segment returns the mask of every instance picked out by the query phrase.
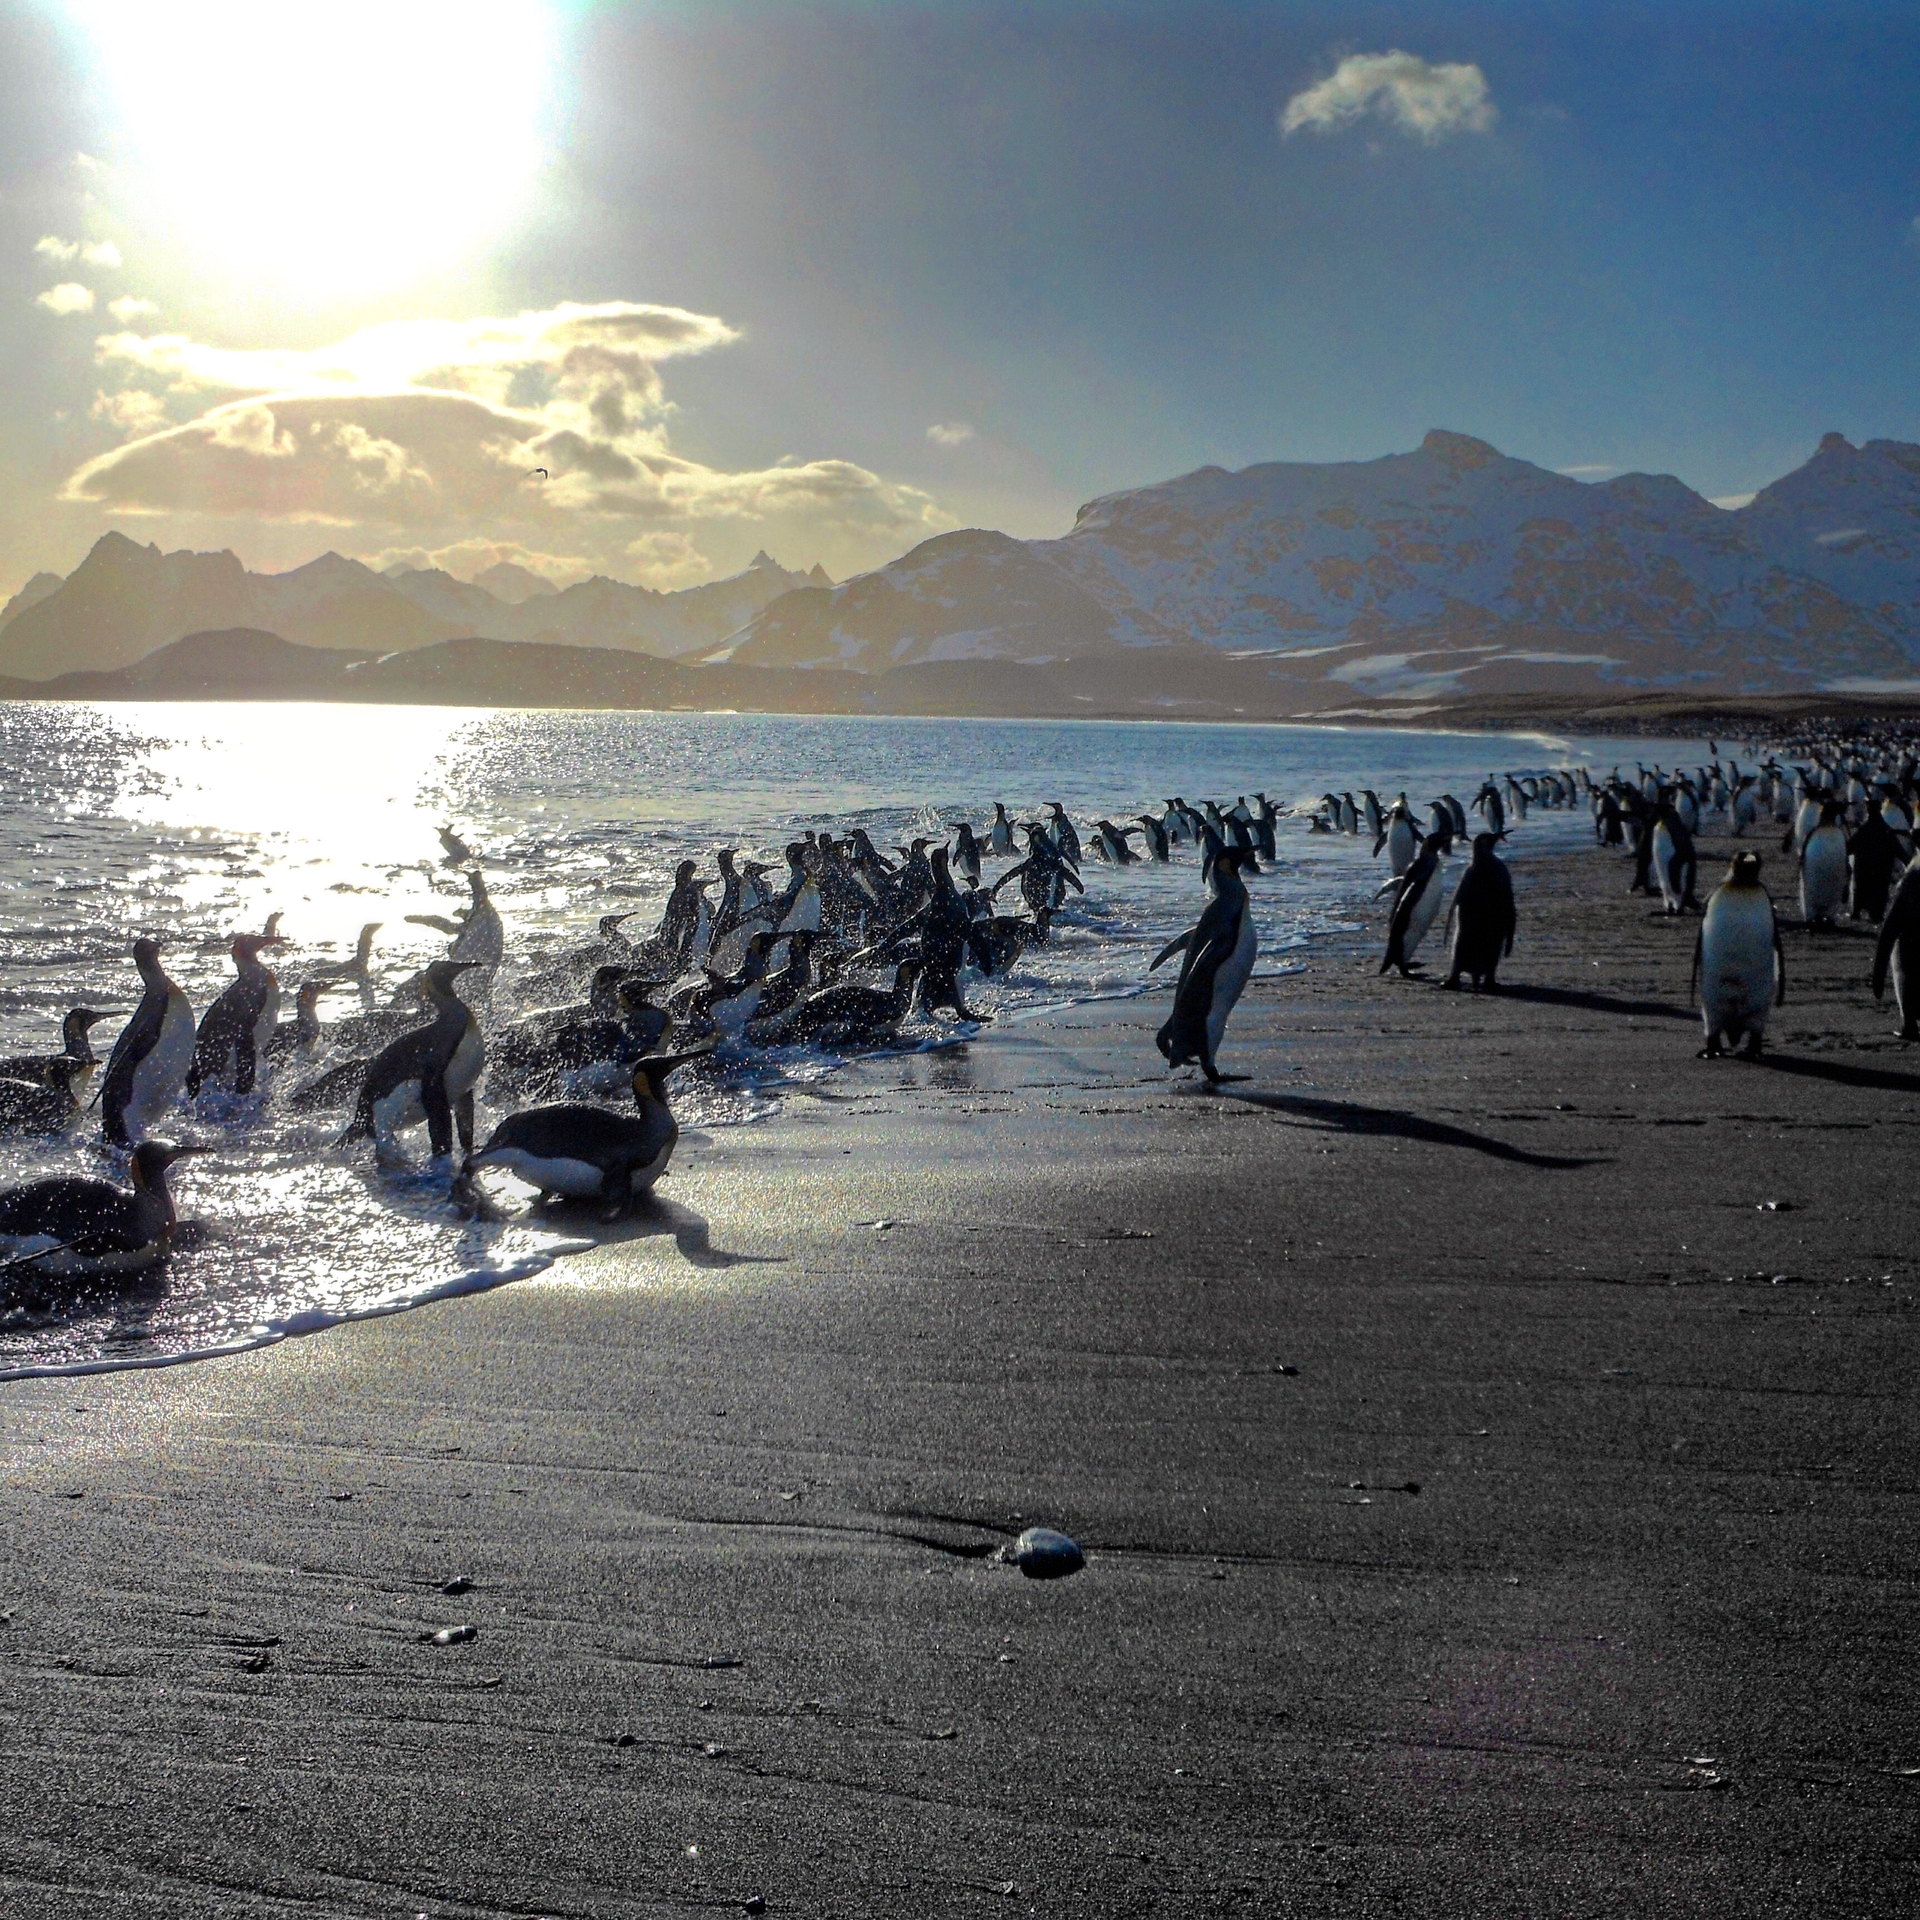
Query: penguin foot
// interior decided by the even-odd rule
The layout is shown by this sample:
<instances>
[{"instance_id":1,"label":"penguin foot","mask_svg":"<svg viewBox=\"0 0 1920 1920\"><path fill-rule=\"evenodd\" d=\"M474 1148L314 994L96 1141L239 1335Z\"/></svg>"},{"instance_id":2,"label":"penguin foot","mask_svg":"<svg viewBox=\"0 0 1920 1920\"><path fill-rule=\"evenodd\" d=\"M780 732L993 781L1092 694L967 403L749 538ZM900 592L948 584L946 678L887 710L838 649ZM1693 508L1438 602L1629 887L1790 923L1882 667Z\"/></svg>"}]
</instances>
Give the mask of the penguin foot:
<instances>
[{"instance_id":1,"label":"penguin foot","mask_svg":"<svg viewBox=\"0 0 1920 1920\"><path fill-rule=\"evenodd\" d=\"M1695 1058L1703 1060L1716 1060L1724 1057L1724 1051L1716 1040L1698 1051Z\"/></svg>"},{"instance_id":2,"label":"penguin foot","mask_svg":"<svg viewBox=\"0 0 1920 1920\"><path fill-rule=\"evenodd\" d=\"M1459 975L1454 974L1441 981L1439 985L1442 990L1453 991L1458 991L1460 987Z\"/></svg>"}]
</instances>

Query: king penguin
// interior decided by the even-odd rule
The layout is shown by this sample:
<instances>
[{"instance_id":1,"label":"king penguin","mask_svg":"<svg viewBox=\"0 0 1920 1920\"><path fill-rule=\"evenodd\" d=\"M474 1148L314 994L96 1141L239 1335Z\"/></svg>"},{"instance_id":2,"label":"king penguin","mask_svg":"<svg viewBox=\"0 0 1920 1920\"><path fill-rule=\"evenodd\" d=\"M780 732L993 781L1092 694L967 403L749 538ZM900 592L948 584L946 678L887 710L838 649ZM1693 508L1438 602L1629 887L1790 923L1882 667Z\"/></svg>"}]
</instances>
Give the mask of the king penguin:
<instances>
[{"instance_id":1,"label":"king penguin","mask_svg":"<svg viewBox=\"0 0 1920 1920\"><path fill-rule=\"evenodd\" d=\"M1785 972L1772 899L1759 881L1760 855L1742 852L1733 859L1726 879L1708 899L1695 949L1693 979L1700 1001L1706 1042L1699 1057L1720 1058L1724 1042L1743 1043L1747 1058L1758 1058L1770 1009L1785 1000Z\"/></svg>"},{"instance_id":2,"label":"king penguin","mask_svg":"<svg viewBox=\"0 0 1920 1920\"><path fill-rule=\"evenodd\" d=\"M242 1096L252 1093L259 1063L274 1037L281 996L277 975L258 957L264 949L282 944L279 935L243 934L235 937L230 948L238 976L209 1007L201 1020L184 1090L193 1099L207 1083Z\"/></svg>"},{"instance_id":3,"label":"king penguin","mask_svg":"<svg viewBox=\"0 0 1920 1920\"><path fill-rule=\"evenodd\" d=\"M1501 957L1512 953L1517 921L1511 875L1495 850L1500 836L1485 832L1474 837L1471 861L1456 888L1448 914L1455 924L1449 972L1442 985L1457 990L1462 972L1472 976L1476 989L1498 991L1497 968Z\"/></svg>"},{"instance_id":4,"label":"king penguin","mask_svg":"<svg viewBox=\"0 0 1920 1920\"><path fill-rule=\"evenodd\" d=\"M0 1248L11 1267L29 1266L35 1274L87 1277L135 1272L166 1256L178 1222L167 1182L167 1169L178 1160L208 1150L147 1141L136 1147L130 1160L131 1192L99 1179L70 1176L44 1178L0 1192Z\"/></svg>"},{"instance_id":5,"label":"king penguin","mask_svg":"<svg viewBox=\"0 0 1920 1920\"><path fill-rule=\"evenodd\" d=\"M1222 847L1214 854L1209 879L1211 897L1194 928L1168 944L1150 964L1153 970L1178 951L1185 954L1169 1017L1155 1038L1171 1069L1197 1061L1210 1085L1249 1076L1220 1074L1216 1056L1229 1017L1251 974L1259 948L1250 899L1239 872L1246 856L1234 848Z\"/></svg>"},{"instance_id":6,"label":"king penguin","mask_svg":"<svg viewBox=\"0 0 1920 1920\"><path fill-rule=\"evenodd\" d=\"M425 970L424 989L436 1009L433 1023L402 1035L384 1048L366 1067L354 1116L339 1144L372 1137L380 1151L388 1150L393 1132L425 1121L429 1128L431 1153L437 1158L451 1153L454 1122L458 1120L462 1147L470 1154L473 1144L473 1095L486 1061L480 1024L454 990L460 975L485 963L447 960L433 963Z\"/></svg>"},{"instance_id":7,"label":"king penguin","mask_svg":"<svg viewBox=\"0 0 1920 1920\"><path fill-rule=\"evenodd\" d=\"M1909 867L1894 892L1882 920L1873 963L1871 983L1876 1001L1883 999L1890 971L1901 1022L1900 1036L1903 1041L1920 1041L1920 862Z\"/></svg>"},{"instance_id":8,"label":"king penguin","mask_svg":"<svg viewBox=\"0 0 1920 1920\"><path fill-rule=\"evenodd\" d=\"M505 1118L480 1150L467 1156L465 1175L498 1165L538 1189L542 1204L557 1196L604 1201L608 1222L617 1219L666 1172L680 1132L666 1100L665 1080L677 1069L711 1050L701 1049L643 1059L634 1068L631 1085L638 1112L630 1115L584 1104L555 1104L527 1110Z\"/></svg>"},{"instance_id":9,"label":"king penguin","mask_svg":"<svg viewBox=\"0 0 1920 1920\"><path fill-rule=\"evenodd\" d=\"M161 966L159 942L145 935L134 942L133 956L145 988L140 1004L116 1041L102 1082L103 1131L108 1144L130 1148L149 1131L156 1118L179 1101L194 1054L195 1022L190 1002Z\"/></svg>"},{"instance_id":10,"label":"king penguin","mask_svg":"<svg viewBox=\"0 0 1920 1920\"><path fill-rule=\"evenodd\" d=\"M1445 871L1438 848L1431 840L1422 846L1408 870L1395 884L1397 892L1390 924L1387 948L1378 972L1383 974L1396 967L1403 976L1411 976L1413 956L1439 914L1445 887Z\"/></svg>"},{"instance_id":11,"label":"king penguin","mask_svg":"<svg viewBox=\"0 0 1920 1920\"><path fill-rule=\"evenodd\" d=\"M1835 801L1822 802L1817 823L1806 833L1801 845L1799 890L1802 916L1809 929L1830 929L1845 902L1848 888L1848 853L1846 835L1841 821L1844 808Z\"/></svg>"}]
</instances>

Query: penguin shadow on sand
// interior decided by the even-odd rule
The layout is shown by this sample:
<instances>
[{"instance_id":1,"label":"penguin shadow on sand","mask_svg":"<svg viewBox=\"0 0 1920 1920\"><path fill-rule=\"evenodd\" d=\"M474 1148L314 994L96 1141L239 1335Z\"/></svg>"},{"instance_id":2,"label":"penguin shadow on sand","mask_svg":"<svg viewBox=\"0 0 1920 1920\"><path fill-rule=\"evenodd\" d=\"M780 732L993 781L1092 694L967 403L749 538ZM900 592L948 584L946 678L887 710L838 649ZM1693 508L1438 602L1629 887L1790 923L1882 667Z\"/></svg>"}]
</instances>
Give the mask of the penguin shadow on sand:
<instances>
[{"instance_id":1,"label":"penguin shadow on sand","mask_svg":"<svg viewBox=\"0 0 1920 1920\"><path fill-rule=\"evenodd\" d=\"M1920 1075L1851 1064L1837 1060L1768 1051L1762 1054L1754 1064L1773 1072L1865 1090L1920 1096Z\"/></svg>"},{"instance_id":2,"label":"penguin shadow on sand","mask_svg":"<svg viewBox=\"0 0 1920 1920\"><path fill-rule=\"evenodd\" d=\"M713 1246L709 1221L690 1206L650 1193L636 1197L629 1211L617 1222L605 1222L592 1204L562 1202L551 1207L529 1209L525 1220L578 1232L604 1246L620 1245L671 1235L678 1255L694 1268L720 1271L741 1265L784 1264L783 1256L738 1253Z\"/></svg>"},{"instance_id":3,"label":"penguin shadow on sand","mask_svg":"<svg viewBox=\"0 0 1920 1920\"><path fill-rule=\"evenodd\" d=\"M1628 1018L1671 1019L1691 1024L1699 1019L1696 1011L1666 1001L1647 999L1627 999L1590 990L1502 981L1498 997L1504 1000L1540 1005L1574 1011L1609 1014Z\"/></svg>"},{"instance_id":4,"label":"penguin shadow on sand","mask_svg":"<svg viewBox=\"0 0 1920 1920\"><path fill-rule=\"evenodd\" d=\"M1536 1153L1490 1136L1403 1110L1375 1107L1349 1101L1221 1087L1218 1095L1262 1108L1292 1122L1314 1130L1360 1136L1385 1136L1474 1152L1501 1161L1542 1170L1565 1171L1608 1163L1603 1159Z\"/></svg>"}]
</instances>

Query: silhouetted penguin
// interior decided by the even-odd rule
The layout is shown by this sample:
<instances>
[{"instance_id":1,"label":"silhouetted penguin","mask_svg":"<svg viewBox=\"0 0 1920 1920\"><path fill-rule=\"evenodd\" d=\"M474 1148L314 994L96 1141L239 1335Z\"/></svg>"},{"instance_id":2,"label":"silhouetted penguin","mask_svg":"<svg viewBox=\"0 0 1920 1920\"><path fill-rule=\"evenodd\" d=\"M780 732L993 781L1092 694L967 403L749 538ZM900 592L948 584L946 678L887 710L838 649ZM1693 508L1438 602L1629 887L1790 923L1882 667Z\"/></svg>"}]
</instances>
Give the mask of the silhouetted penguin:
<instances>
[{"instance_id":1,"label":"silhouetted penguin","mask_svg":"<svg viewBox=\"0 0 1920 1920\"><path fill-rule=\"evenodd\" d=\"M50 1072L63 1063L70 1063L80 1070L70 1080L76 1099L84 1101L91 1081L99 1065L90 1043L89 1030L108 1015L102 1011L76 1006L65 1015L62 1025L63 1050L60 1054L16 1056L0 1060L0 1078L33 1083L46 1083Z\"/></svg>"},{"instance_id":2,"label":"silhouetted penguin","mask_svg":"<svg viewBox=\"0 0 1920 1920\"><path fill-rule=\"evenodd\" d=\"M280 1023L268 1038L264 1050L264 1057L275 1062L314 1052L325 1032L318 1016L318 999L336 983L333 978L308 978L297 988L294 1019Z\"/></svg>"},{"instance_id":3,"label":"silhouetted penguin","mask_svg":"<svg viewBox=\"0 0 1920 1920\"><path fill-rule=\"evenodd\" d=\"M970 823L963 822L956 828L951 860L952 868L972 884L978 886L981 881L981 851Z\"/></svg>"},{"instance_id":4,"label":"silhouetted penguin","mask_svg":"<svg viewBox=\"0 0 1920 1920\"><path fill-rule=\"evenodd\" d=\"M823 1046L878 1045L890 1038L911 1007L922 967L917 957L900 962L891 989L879 989L848 981L820 990L799 1003L774 1032L778 1043L812 1039Z\"/></svg>"},{"instance_id":5,"label":"silhouetted penguin","mask_svg":"<svg viewBox=\"0 0 1920 1920\"><path fill-rule=\"evenodd\" d=\"M1390 921L1387 948L1378 972L1383 974L1395 967L1405 977L1413 972L1413 956L1440 912L1445 888L1445 869L1435 842L1430 838L1422 847L1405 875L1397 883L1395 903Z\"/></svg>"},{"instance_id":6,"label":"silhouetted penguin","mask_svg":"<svg viewBox=\"0 0 1920 1920\"><path fill-rule=\"evenodd\" d=\"M1162 820L1144 813L1136 816L1146 840L1149 860L1157 864L1168 864L1170 860L1171 843L1169 834Z\"/></svg>"},{"instance_id":7,"label":"silhouetted penguin","mask_svg":"<svg viewBox=\"0 0 1920 1920\"><path fill-rule=\"evenodd\" d=\"M1066 860L1076 868L1083 864L1081 843L1072 822L1059 801L1047 803L1051 836L1055 845Z\"/></svg>"},{"instance_id":8,"label":"silhouetted penguin","mask_svg":"<svg viewBox=\"0 0 1920 1920\"><path fill-rule=\"evenodd\" d=\"M437 1158L451 1152L456 1118L463 1148L471 1152L473 1141L473 1094L485 1064L484 1042L478 1022L454 989L460 975L484 963L447 960L433 963L426 969L424 986L436 1012L431 1025L403 1035L385 1047L366 1067L354 1116L338 1145L369 1137L385 1152L395 1131L425 1122L429 1128L431 1153Z\"/></svg>"},{"instance_id":9,"label":"silhouetted penguin","mask_svg":"<svg viewBox=\"0 0 1920 1920\"><path fill-rule=\"evenodd\" d=\"M153 1263L168 1253L177 1221L167 1182L167 1169L178 1160L207 1150L147 1141L135 1148L130 1164L131 1192L102 1180L71 1176L46 1177L0 1193L0 1247L16 1269L26 1265L34 1275L85 1276L130 1273Z\"/></svg>"},{"instance_id":10,"label":"silhouetted penguin","mask_svg":"<svg viewBox=\"0 0 1920 1920\"><path fill-rule=\"evenodd\" d=\"M673 1070L708 1053L707 1048L643 1059L635 1065L631 1085L638 1112L631 1115L574 1103L543 1106L506 1117L479 1151L467 1156L465 1174L500 1166L538 1189L541 1203L560 1196L604 1201L606 1220L617 1219L665 1173L680 1133L666 1100L665 1082Z\"/></svg>"},{"instance_id":11,"label":"silhouetted penguin","mask_svg":"<svg viewBox=\"0 0 1920 1920\"><path fill-rule=\"evenodd\" d=\"M100 1098L105 1139L114 1146L131 1147L149 1131L156 1118L179 1102L195 1050L195 1022L190 1002L161 966L159 942L145 935L134 942L133 956L146 988L140 1004L114 1044L102 1082Z\"/></svg>"},{"instance_id":12,"label":"silhouetted penguin","mask_svg":"<svg viewBox=\"0 0 1920 1920\"><path fill-rule=\"evenodd\" d=\"M1847 842L1850 874L1849 907L1851 918L1880 921L1885 913L1895 870L1905 858L1898 836L1879 807L1869 809L1863 821Z\"/></svg>"},{"instance_id":13,"label":"silhouetted penguin","mask_svg":"<svg viewBox=\"0 0 1920 1920\"><path fill-rule=\"evenodd\" d=\"M1828 801L1820 804L1818 819L1805 834L1801 843L1799 889L1802 918L1810 929L1830 929L1846 898L1848 881L1848 856L1846 834L1841 822L1844 810L1838 802Z\"/></svg>"},{"instance_id":14,"label":"silhouetted penguin","mask_svg":"<svg viewBox=\"0 0 1920 1920\"><path fill-rule=\"evenodd\" d=\"M1246 855L1224 846L1215 854L1210 875L1210 898L1195 927L1168 944L1151 962L1150 972L1178 951L1186 955L1175 987L1173 1009L1155 1039L1170 1068L1197 1062L1210 1085L1247 1076L1220 1074L1216 1057L1229 1017L1251 974L1259 946L1250 899L1239 872Z\"/></svg>"},{"instance_id":15,"label":"silhouetted penguin","mask_svg":"<svg viewBox=\"0 0 1920 1920\"><path fill-rule=\"evenodd\" d=\"M1463 971L1472 976L1476 988L1497 991L1497 967L1501 956L1511 954L1517 922L1511 874L1495 852L1500 835L1483 833L1474 837L1471 860L1455 891L1448 914L1455 924L1449 972L1442 986L1456 990Z\"/></svg>"},{"instance_id":16,"label":"silhouetted penguin","mask_svg":"<svg viewBox=\"0 0 1920 1920\"><path fill-rule=\"evenodd\" d=\"M370 961L374 938L383 923L365 923L359 931L354 955L345 961L317 966L310 969L310 977L367 982L370 976Z\"/></svg>"},{"instance_id":17,"label":"silhouetted penguin","mask_svg":"<svg viewBox=\"0 0 1920 1920\"><path fill-rule=\"evenodd\" d=\"M1890 971L1901 1020L1900 1038L1907 1041L1920 1041L1920 862L1907 869L1894 893L1882 920L1870 979L1876 1001L1883 999Z\"/></svg>"},{"instance_id":18,"label":"silhouetted penguin","mask_svg":"<svg viewBox=\"0 0 1920 1920\"><path fill-rule=\"evenodd\" d=\"M1770 1008L1785 1001L1785 973L1772 900L1759 880L1760 855L1744 852L1733 859L1726 879L1708 900L1695 948L1693 982L1700 999L1706 1043L1699 1057L1712 1059L1723 1054L1723 1042L1744 1043L1747 1057L1759 1057Z\"/></svg>"},{"instance_id":19,"label":"silhouetted penguin","mask_svg":"<svg viewBox=\"0 0 1920 1920\"><path fill-rule=\"evenodd\" d=\"M281 996L277 975L258 958L265 948L282 944L278 934L244 934L235 937L230 950L239 976L208 1008L199 1025L193 1057L184 1083L188 1098L196 1097L206 1083L242 1096L253 1092L259 1060L273 1039Z\"/></svg>"},{"instance_id":20,"label":"silhouetted penguin","mask_svg":"<svg viewBox=\"0 0 1920 1920\"><path fill-rule=\"evenodd\" d=\"M991 852L997 856L1010 856L1015 850L1013 825L1002 802L994 802L994 819L988 834Z\"/></svg>"}]
</instances>

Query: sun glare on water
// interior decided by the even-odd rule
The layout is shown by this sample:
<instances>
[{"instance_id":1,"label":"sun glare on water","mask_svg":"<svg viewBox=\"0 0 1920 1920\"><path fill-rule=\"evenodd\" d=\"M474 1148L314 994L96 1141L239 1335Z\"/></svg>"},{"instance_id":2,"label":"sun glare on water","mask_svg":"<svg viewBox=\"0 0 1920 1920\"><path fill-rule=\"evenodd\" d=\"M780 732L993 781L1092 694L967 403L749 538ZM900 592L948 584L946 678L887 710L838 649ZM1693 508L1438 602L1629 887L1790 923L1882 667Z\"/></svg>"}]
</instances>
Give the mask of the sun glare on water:
<instances>
[{"instance_id":1,"label":"sun glare on water","mask_svg":"<svg viewBox=\"0 0 1920 1920\"><path fill-rule=\"evenodd\" d=\"M88 38L118 134L112 157L124 192L208 252L293 281L321 277L365 285L462 258L524 210L545 152L544 127L559 35L555 9L541 0L386 0L335 0L325 5L206 0L159 6L149 0L72 0L71 12Z\"/></svg>"}]
</instances>

